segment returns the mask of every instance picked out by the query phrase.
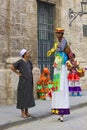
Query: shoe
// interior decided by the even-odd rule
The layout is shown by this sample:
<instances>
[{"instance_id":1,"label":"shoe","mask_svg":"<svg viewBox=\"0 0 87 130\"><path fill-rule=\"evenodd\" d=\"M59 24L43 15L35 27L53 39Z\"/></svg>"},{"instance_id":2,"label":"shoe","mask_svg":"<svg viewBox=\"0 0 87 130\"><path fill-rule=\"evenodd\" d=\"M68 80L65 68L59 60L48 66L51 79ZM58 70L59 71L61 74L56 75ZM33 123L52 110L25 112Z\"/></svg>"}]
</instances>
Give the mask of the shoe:
<instances>
[{"instance_id":1,"label":"shoe","mask_svg":"<svg viewBox=\"0 0 87 130\"><path fill-rule=\"evenodd\" d=\"M77 96L81 96L81 95L78 91Z\"/></svg>"},{"instance_id":2,"label":"shoe","mask_svg":"<svg viewBox=\"0 0 87 130\"><path fill-rule=\"evenodd\" d=\"M61 116L60 121L63 122L63 117L62 118Z\"/></svg>"},{"instance_id":3,"label":"shoe","mask_svg":"<svg viewBox=\"0 0 87 130\"><path fill-rule=\"evenodd\" d=\"M77 96L72 92L71 96L72 95L73 96Z\"/></svg>"}]
</instances>

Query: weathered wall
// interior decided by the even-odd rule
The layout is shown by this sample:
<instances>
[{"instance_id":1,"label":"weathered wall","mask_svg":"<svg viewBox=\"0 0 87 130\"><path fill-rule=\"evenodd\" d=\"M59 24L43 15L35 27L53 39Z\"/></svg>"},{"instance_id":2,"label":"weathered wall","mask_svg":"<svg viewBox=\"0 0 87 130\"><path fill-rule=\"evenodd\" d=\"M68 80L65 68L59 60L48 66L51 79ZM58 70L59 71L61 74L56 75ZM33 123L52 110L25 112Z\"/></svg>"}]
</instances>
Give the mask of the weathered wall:
<instances>
[{"instance_id":1,"label":"weathered wall","mask_svg":"<svg viewBox=\"0 0 87 130\"><path fill-rule=\"evenodd\" d=\"M69 26L69 20L70 22L69 15L69 8L73 9L74 12L81 12L81 0L72 0L74 1L69 0L65 1L67 0L62 0L61 6L60 8L61 12L61 16L60 25L65 28L65 35L68 41L69 42L71 43L71 47L73 51L76 55L76 59L80 62L80 66L85 67L87 67L87 55L86 57L87 53L87 37L84 37L83 34L83 26L84 24L87 25L87 14L81 16L77 16L75 20L73 21L71 25L73 26ZM81 78L82 89L87 89L87 80L86 82L87 76L87 71L85 74L85 77Z\"/></svg>"},{"instance_id":2,"label":"weathered wall","mask_svg":"<svg viewBox=\"0 0 87 130\"><path fill-rule=\"evenodd\" d=\"M6 103L10 104L15 102L18 79L18 76L12 72L9 68L10 63L12 63L20 58L19 53L20 49L25 48L29 51L31 55L31 59L34 65L34 71L33 69L34 77L34 88L35 98L37 97L36 92L36 82L38 79L40 72L36 66L37 66L38 50L38 46L37 29L38 25L37 24L37 0L0 0L0 80L0 103ZM87 56L86 58L87 50L87 37L83 37L83 32L82 28L83 24L87 24L87 15L83 15L82 17L79 16L73 21L72 26L69 26L69 8L71 8L75 11L80 11L80 1L82 0L72 0L74 1L68 0L40 0L51 3L55 5L54 22L54 29L55 31L55 27L60 27L60 26L65 28L65 37L67 38L68 42L71 42L71 47L75 53L76 54L76 58L80 61L81 65L87 67ZM82 87L82 89L87 89L87 83L86 81L87 77L87 73L86 73L84 78L81 79Z\"/></svg>"},{"instance_id":3,"label":"weathered wall","mask_svg":"<svg viewBox=\"0 0 87 130\"><path fill-rule=\"evenodd\" d=\"M36 0L4 0L0 0L0 13L1 11L0 18L0 28L1 26L0 33L0 73L1 80L0 83L0 103L4 103L4 102L9 104L13 103L13 99L15 99L16 95L17 84L18 80L18 76L12 72L9 68L10 63L12 63L20 58L19 55L19 51L23 48L27 48L25 49L29 50L31 57L32 57L31 60L33 63L34 67L37 66L37 46L38 48L37 39L37 4ZM37 81L38 77L34 71L34 76L36 76L35 81ZM35 96L36 98L36 93ZM38 73L37 74L38 76Z\"/></svg>"}]
</instances>

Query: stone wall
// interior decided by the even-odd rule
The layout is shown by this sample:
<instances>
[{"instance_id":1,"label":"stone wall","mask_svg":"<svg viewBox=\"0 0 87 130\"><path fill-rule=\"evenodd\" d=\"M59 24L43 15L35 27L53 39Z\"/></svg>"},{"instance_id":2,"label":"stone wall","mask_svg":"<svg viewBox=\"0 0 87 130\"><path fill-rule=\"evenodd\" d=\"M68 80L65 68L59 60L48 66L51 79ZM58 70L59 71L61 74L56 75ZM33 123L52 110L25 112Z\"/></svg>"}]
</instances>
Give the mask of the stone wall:
<instances>
[{"instance_id":1,"label":"stone wall","mask_svg":"<svg viewBox=\"0 0 87 130\"><path fill-rule=\"evenodd\" d=\"M25 0L27 1L23 0L9 0L11 1L10 6L11 9L10 14L10 23L11 21L10 28L10 55L14 57L18 55L19 54L19 50L22 48L26 48L31 54L32 59L33 63L37 63L37 32L36 34L37 30L37 4L35 0Z\"/></svg>"},{"instance_id":2,"label":"stone wall","mask_svg":"<svg viewBox=\"0 0 87 130\"><path fill-rule=\"evenodd\" d=\"M37 1L35 0L4 0L0 0L0 13L1 11L0 18L0 73L1 80L0 83L0 103L6 103L11 104L15 101L16 95L17 86L18 78L9 68L10 64L19 59L21 57L17 57L19 56L19 51L23 48L29 50L31 56L31 60L33 63L35 69L37 65L37 46L38 48L37 39ZM38 74L35 73L38 71L34 72L36 76L34 83L34 85L36 80L37 82ZM36 97L36 92L35 94L35 99ZM35 93L35 90L34 91Z\"/></svg>"},{"instance_id":3,"label":"stone wall","mask_svg":"<svg viewBox=\"0 0 87 130\"><path fill-rule=\"evenodd\" d=\"M40 74L40 70L37 68L38 54L38 46L37 29L38 25L37 20L37 0L0 0L0 50L0 98L0 103L6 103L11 104L15 102L16 96L17 84L18 80L18 76L9 69L9 65L20 58L19 56L19 52L22 48L26 48L30 52L31 56L31 61L33 62L34 68L33 72L34 76L34 90L35 98L37 98L36 89L36 83ZM55 27L60 27L60 26L65 28L65 36L70 44L71 42L71 47L75 53L76 54L76 58L80 61L81 66L83 66L87 67L87 56L86 58L87 50L87 37L83 37L83 30L82 28L83 24L87 24L87 15L83 15L82 17L79 16L73 21L72 26L69 26L69 20L70 22L69 15L69 8L71 8L75 11L80 11L80 1L82 0L76 0L72 1L68 0L39 0L42 1L51 3L55 5L55 15L54 24L55 22L54 28L55 30ZM81 78L82 89L87 89L87 83L86 81L87 77L87 73L85 73L85 77Z\"/></svg>"},{"instance_id":4,"label":"stone wall","mask_svg":"<svg viewBox=\"0 0 87 130\"><path fill-rule=\"evenodd\" d=\"M74 12L81 12L81 0L67 1L69 0L65 1L67 0L62 0L61 3L60 10L61 12L60 25L65 28L65 35L68 41L68 43L71 43L71 47L73 51L76 55L76 59L80 62L80 66L85 67L87 67L87 55L86 57L87 53L87 37L84 37L83 34L83 25L87 25L87 14L79 16L79 14L76 18L72 23L70 27L69 25L70 21L69 16L69 11L70 7ZM87 83L86 78L87 80L87 71L85 74L85 77L81 78L82 89L87 89Z\"/></svg>"}]
</instances>

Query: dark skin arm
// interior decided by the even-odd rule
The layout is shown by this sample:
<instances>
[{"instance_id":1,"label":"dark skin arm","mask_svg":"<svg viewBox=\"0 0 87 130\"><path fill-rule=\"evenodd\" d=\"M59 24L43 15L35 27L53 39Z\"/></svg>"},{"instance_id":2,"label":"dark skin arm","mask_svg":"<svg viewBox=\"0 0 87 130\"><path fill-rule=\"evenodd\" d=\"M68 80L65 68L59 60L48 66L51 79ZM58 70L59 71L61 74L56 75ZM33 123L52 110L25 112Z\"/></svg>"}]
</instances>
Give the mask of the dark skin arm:
<instances>
[{"instance_id":1,"label":"dark skin arm","mask_svg":"<svg viewBox=\"0 0 87 130\"><path fill-rule=\"evenodd\" d=\"M17 70L15 68L12 64L10 67L11 70L20 76L22 76L22 74Z\"/></svg>"}]
</instances>

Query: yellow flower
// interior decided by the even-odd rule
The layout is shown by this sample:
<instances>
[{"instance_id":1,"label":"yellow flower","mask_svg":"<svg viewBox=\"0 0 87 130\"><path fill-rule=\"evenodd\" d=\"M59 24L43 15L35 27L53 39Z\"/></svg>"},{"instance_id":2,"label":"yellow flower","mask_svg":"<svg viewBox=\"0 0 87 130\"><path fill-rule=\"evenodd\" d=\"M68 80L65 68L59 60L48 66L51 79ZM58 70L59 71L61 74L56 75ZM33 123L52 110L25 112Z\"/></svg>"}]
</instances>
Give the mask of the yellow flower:
<instances>
[{"instance_id":1,"label":"yellow flower","mask_svg":"<svg viewBox=\"0 0 87 130\"><path fill-rule=\"evenodd\" d=\"M56 109L55 114L58 114L60 112L57 110Z\"/></svg>"},{"instance_id":2,"label":"yellow flower","mask_svg":"<svg viewBox=\"0 0 87 130\"><path fill-rule=\"evenodd\" d=\"M55 113L55 110L53 109L50 111L53 113Z\"/></svg>"}]
</instances>

